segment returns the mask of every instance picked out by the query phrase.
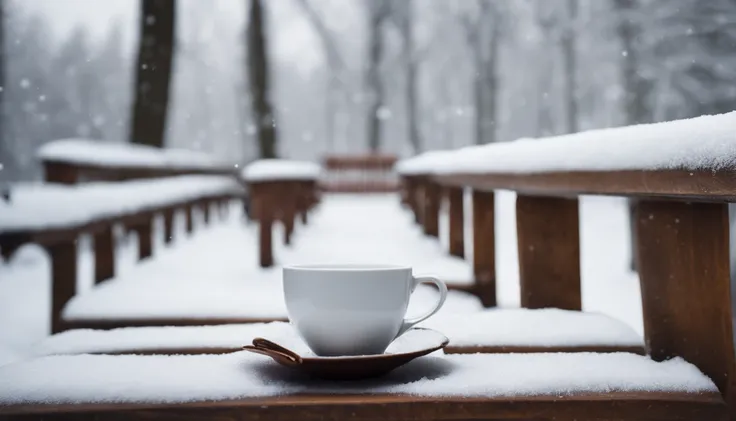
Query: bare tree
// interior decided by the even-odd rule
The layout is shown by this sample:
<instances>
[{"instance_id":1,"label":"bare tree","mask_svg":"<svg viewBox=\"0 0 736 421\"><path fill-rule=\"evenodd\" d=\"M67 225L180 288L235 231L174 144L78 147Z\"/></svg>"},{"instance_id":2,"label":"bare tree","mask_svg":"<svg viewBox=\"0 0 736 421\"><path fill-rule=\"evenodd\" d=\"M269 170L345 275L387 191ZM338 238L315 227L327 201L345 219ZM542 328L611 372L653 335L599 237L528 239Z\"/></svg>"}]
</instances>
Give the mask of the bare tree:
<instances>
[{"instance_id":1,"label":"bare tree","mask_svg":"<svg viewBox=\"0 0 736 421\"><path fill-rule=\"evenodd\" d=\"M328 29L322 17L314 8L312 4L309 0L298 0L297 3L302 8L317 34L326 57L329 73L326 89L325 102L325 123L326 139L329 149L334 149L335 143L335 118L338 106L338 99L341 87L345 92L346 96L349 95L346 89L346 83L345 79L346 68L345 61L342 55L335 39L335 35ZM349 106L348 101L344 101L343 106Z\"/></svg>"},{"instance_id":2,"label":"bare tree","mask_svg":"<svg viewBox=\"0 0 736 421\"><path fill-rule=\"evenodd\" d=\"M11 162L14 158L10 147L7 140L5 122L5 84L6 80L5 63L5 9L4 0L0 0L0 195L4 200L9 201L10 197L9 180L12 174L11 172L12 168Z\"/></svg>"},{"instance_id":3,"label":"bare tree","mask_svg":"<svg viewBox=\"0 0 736 421\"><path fill-rule=\"evenodd\" d=\"M501 38L501 28L504 11L495 0L489 0L480 2L481 14L487 34L482 43L488 51L483 56L483 65L481 69L483 100L480 117L480 124L483 143L493 143L497 141L498 120L498 97L499 49Z\"/></svg>"},{"instance_id":4,"label":"bare tree","mask_svg":"<svg viewBox=\"0 0 736 421\"><path fill-rule=\"evenodd\" d=\"M617 13L618 20L617 31L622 48L621 55L621 72L624 95L624 108L626 119L625 123L629 125L652 122L653 115L648 98L652 91L652 83L642 76L640 50L636 42L642 35L642 28L638 20L638 15L640 7L639 0L613 0L613 5Z\"/></svg>"},{"instance_id":5,"label":"bare tree","mask_svg":"<svg viewBox=\"0 0 736 421\"><path fill-rule=\"evenodd\" d=\"M249 21L247 33L248 59L248 64L251 98L251 107L253 114L260 151L260 159L276 158L277 144L276 122L269 96L269 66L267 52L267 44L265 32L262 0L252 0L249 15Z\"/></svg>"},{"instance_id":6,"label":"bare tree","mask_svg":"<svg viewBox=\"0 0 736 421\"><path fill-rule=\"evenodd\" d=\"M537 136L542 137L550 135L554 132L555 128L554 119L552 113L552 107L551 94L554 78L554 70L553 61L551 55L548 51L550 45L545 45L539 55L542 62L537 64L537 93L538 97L537 120ZM557 19L555 15L554 10L547 2L536 5L536 20L542 34L542 38L547 41L552 40L556 37L555 30L557 23Z\"/></svg>"},{"instance_id":7,"label":"bare tree","mask_svg":"<svg viewBox=\"0 0 736 421\"><path fill-rule=\"evenodd\" d=\"M394 9L396 18L396 22L403 41L403 67L405 76L404 85L404 89L406 101L406 114L409 143L414 153L420 153L423 149L419 131L417 95L417 90L419 63L421 52L416 49L413 31L414 23L413 0L405 0L394 4Z\"/></svg>"},{"instance_id":8,"label":"bare tree","mask_svg":"<svg viewBox=\"0 0 736 421\"><path fill-rule=\"evenodd\" d=\"M460 14L461 24L465 34L465 38L473 60L473 67L474 71L473 84L474 116L475 114L474 124L475 144L483 144L483 132L482 119L485 112L484 102L484 91L483 80L484 68L483 51L481 39L481 32L483 24L483 19L478 10L463 10ZM479 0L478 4L483 4L483 0Z\"/></svg>"},{"instance_id":9,"label":"bare tree","mask_svg":"<svg viewBox=\"0 0 736 421\"><path fill-rule=\"evenodd\" d=\"M382 29L384 23L391 11L390 0L365 0L369 18L368 27L368 59L366 80L369 100L368 111L368 144L370 152L377 152L381 145L381 126L382 116L380 115L385 103L384 90L380 73L380 67L384 53L384 40Z\"/></svg>"},{"instance_id":10,"label":"bare tree","mask_svg":"<svg viewBox=\"0 0 736 421\"><path fill-rule=\"evenodd\" d=\"M158 147L164 147L164 136L169 104L169 96L175 38L176 4L175 0L142 0L142 4L140 23L140 38L136 70L135 97L133 105L133 118L130 138L132 142Z\"/></svg>"},{"instance_id":11,"label":"bare tree","mask_svg":"<svg viewBox=\"0 0 736 421\"><path fill-rule=\"evenodd\" d=\"M576 133L579 129L578 113L577 70L576 41L578 6L578 0L565 0L567 11L567 24L562 36L562 45L564 68L564 72L566 81L565 92L565 99L567 110L566 117L567 133Z\"/></svg>"}]
</instances>

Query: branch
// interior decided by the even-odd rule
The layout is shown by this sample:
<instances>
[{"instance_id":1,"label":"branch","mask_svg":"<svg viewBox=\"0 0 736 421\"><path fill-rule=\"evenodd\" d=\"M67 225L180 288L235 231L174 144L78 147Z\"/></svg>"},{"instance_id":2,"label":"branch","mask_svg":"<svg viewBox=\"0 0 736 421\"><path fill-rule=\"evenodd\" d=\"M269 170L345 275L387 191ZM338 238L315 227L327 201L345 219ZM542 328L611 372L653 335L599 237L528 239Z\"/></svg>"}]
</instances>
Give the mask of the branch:
<instances>
[{"instance_id":1,"label":"branch","mask_svg":"<svg viewBox=\"0 0 736 421\"><path fill-rule=\"evenodd\" d=\"M327 27L321 17L312 6L309 0L296 0L298 5L302 8L318 35L326 55L329 64L337 73L342 73L346 67L345 62L337 46L332 33Z\"/></svg>"}]
</instances>

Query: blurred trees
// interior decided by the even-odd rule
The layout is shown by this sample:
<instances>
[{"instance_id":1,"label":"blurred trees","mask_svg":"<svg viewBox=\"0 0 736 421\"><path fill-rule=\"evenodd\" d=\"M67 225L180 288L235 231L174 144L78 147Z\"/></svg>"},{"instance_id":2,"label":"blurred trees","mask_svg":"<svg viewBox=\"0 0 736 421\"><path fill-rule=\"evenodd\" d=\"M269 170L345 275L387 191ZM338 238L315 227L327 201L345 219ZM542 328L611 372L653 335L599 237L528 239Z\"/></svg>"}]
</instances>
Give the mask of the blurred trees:
<instances>
[{"instance_id":1,"label":"blurred trees","mask_svg":"<svg viewBox=\"0 0 736 421\"><path fill-rule=\"evenodd\" d=\"M175 43L176 0L141 0L140 36L136 66L136 74L130 139L131 143L138 143L158 147L164 146L169 98L170 83Z\"/></svg>"},{"instance_id":2,"label":"blurred trees","mask_svg":"<svg viewBox=\"0 0 736 421\"><path fill-rule=\"evenodd\" d=\"M250 85L251 106L255 128L260 150L260 158L275 158L277 154L277 146L276 119L270 99L270 69L267 48L267 38L262 0L251 0L247 33L248 59L247 63Z\"/></svg>"},{"instance_id":3,"label":"blurred trees","mask_svg":"<svg viewBox=\"0 0 736 421\"><path fill-rule=\"evenodd\" d=\"M425 150L564 133L572 131L685 117L734 109L736 56L734 52L736 11L734 0L547 0L418 0L260 0L262 48L249 51L254 34L249 3L238 0L176 0L178 13L175 63L171 65L166 117L159 111L150 138L171 146L192 148L238 158L276 155L315 160L327 152L363 152L374 149L406 156ZM32 178L38 175L33 151L44 142L64 137L85 137L124 142L134 134L133 95L142 97L140 73L147 77L160 75L141 70L130 34L157 26L131 20L116 22L100 34L83 26L57 34L47 15L33 13L25 1L5 1L5 82L3 91L6 119L0 132L2 161L14 178ZM255 73L265 75L268 93L251 88ZM256 69L259 55L270 62L260 70ZM265 143L256 140L264 128Z\"/></svg>"}]
</instances>

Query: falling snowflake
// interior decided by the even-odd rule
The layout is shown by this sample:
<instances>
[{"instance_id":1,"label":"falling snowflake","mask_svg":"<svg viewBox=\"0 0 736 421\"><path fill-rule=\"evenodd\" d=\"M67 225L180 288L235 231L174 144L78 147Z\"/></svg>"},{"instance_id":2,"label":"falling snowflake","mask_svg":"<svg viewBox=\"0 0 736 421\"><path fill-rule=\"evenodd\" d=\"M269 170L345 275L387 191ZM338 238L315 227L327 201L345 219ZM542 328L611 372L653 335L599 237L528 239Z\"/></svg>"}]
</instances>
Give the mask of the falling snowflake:
<instances>
[{"instance_id":1,"label":"falling snowflake","mask_svg":"<svg viewBox=\"0 0 736 421\"><path fill-rule=\"evenodd\" d=\"M20 87L24 89L28 89L31 85L31 83L28 78L23 78L20 83Z\"/></svg>"},{"instance_id":2,"label":"falling snowflake","mask_svg":"<svg viewBox=\"0 0 736 421\"><path fill-rule=\"evenodd\" d=\"M146 16L145 23L150 26L155 24L156 20L155 16L151 15L147 15L149 16Z\"/></svg>"},{"instance_id":3,"label":"falling snowflake","mask_svg":"<svg viewBox=\"0 0 736 421\"><path fill-rule=\"evenodd\" d=\"M46 96L44 95L39 95L38 100L41 102L45 102L46 100Z\"/></svg>"},{"instance_id":4,"label":"falling snowflake","mask_svg":"<svg viewBox=\"0 0 736 421\"><path fill-rule=\"evenodd\" d=\"M379 120L387 120L391 118L392 117L392 113L390 109L388 107L382 106L377 110L376 114Z\"/></svg>"}]
</instances>

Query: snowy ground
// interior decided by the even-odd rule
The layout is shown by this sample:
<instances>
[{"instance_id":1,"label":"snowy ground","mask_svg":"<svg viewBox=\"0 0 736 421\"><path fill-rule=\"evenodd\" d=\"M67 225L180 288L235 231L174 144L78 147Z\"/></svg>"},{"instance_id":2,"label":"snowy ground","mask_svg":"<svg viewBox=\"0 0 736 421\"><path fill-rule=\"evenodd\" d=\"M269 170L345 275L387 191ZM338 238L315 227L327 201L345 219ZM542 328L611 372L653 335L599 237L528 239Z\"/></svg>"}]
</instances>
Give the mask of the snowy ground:
<instances>
[{"instance_id":1,"label":"snowy ground","mask_svg":"<svg viewBox=\"0 0 736 421\"><path fill-rule=\"evenodd\" d=\"M417 274L432 274L450 281L470 281L470 263L446 255L446 235L438 241L423 236L408 211L400 207L397 195L370 196L327 196L307 227L298 225L292 247L284 247L279 240L274 242L277 264L356 262L379 262L411 265ZM244 225L238 208L234 207L227 221L217 222L210 228L198 230L194 237L175 241L175 246L166 248L157 243L156 260L135 264L135 239L131 237L118 248L120 277L145 286L146 280L162 277L199 284L204 290L221 282L241 282L248 279L256 290L259 282L278 281L280 269L263 270L257 267L256 224ZM581 202L581 242L584 309L608 314L629 324L641 335L642 329L641 309L638 279L628 268L629 251L626 203L622 199L584 197ZM0 364L25 354L34 343L46 336L48 330L49 288L49 261L38 247L28 246L16 255L13 260L0 265ZM500 192L496 201L498 294L500 306L515 307L519 305L518 269L516 255L513 193ZM86 291L91 284L92 267L88 241L81 241L79 291ZM274 232L275 238L281 239L281 230L277 227ZM442 218L442 228L446 228L446 218ZM177 233L183 236L181 222Z\"/></svg>"}]
</instances>

